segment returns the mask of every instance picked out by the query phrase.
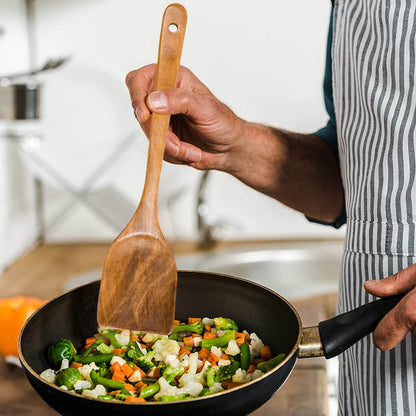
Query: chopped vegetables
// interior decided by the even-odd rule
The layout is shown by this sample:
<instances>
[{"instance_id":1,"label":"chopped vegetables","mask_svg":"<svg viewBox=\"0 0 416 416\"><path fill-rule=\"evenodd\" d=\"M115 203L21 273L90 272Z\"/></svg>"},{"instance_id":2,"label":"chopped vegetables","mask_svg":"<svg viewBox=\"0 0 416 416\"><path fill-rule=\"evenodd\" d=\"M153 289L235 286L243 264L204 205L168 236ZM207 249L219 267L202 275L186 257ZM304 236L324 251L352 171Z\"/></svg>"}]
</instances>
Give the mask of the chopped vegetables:
<instances>
[{"instance_id":1,"label":"chopped vegetables","mask_svg":"<svg viewBox=\"0 0 416 416\"><path fill-rule=\"evenodd\" d=\"M270 347L264 344L256 334L245 331L239 332L236 322L229 318L220 317L212 319L191 317L186 324L176 320L170 337L149 333L105 329L86 339L84 346L77 351L70 340L62 340L49 347L49 358L52 368L42 372L41 378L65 390L73 391L87 397L101 400L122 401L129 403L166 402L191 399L195 397L213 394L242 385L259 377L276 366L285 358L285 353L272 357Z\"/></svg>"}]
</instances>

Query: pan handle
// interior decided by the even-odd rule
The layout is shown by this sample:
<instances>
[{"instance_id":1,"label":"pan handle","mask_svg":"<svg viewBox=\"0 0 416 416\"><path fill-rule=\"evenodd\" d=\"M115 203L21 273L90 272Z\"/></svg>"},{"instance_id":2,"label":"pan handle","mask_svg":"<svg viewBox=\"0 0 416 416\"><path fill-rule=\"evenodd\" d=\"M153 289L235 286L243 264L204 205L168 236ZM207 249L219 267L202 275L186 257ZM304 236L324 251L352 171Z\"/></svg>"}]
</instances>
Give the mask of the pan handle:
<instances>
[{"instance_id":1,"label":"pan handle","mask_svg":"<svg viewBox=\"0 0 416 416\"><path fill-rule=\"evenodd\" d=\"M405 294L401 294L380 299L361 306L355 309L319 323L317 327L304 328L301 341L299 348L299 358L315 357L324 355L327 359L332 358L340 354L367 335L373 332L380 321L389 311L395 307Z\"/></svg>"}]
</instances>

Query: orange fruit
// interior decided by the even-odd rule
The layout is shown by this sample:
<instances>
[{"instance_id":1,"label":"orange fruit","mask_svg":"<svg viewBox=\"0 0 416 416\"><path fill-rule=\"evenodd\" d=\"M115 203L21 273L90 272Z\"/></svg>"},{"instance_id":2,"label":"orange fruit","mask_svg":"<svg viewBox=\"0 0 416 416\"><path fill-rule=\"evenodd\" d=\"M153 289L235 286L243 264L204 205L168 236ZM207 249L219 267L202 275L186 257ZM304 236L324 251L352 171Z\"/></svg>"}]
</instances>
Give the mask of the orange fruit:
<instances>
[{"instance_id":1,"label":"orange fruit","mask_svg":"<svg viewBox=\"0 0 416 416\"><path fill-rule=\"evenodd\" d=\"M11 355L18 356L17 345L18 337L19 333L25 322L45 301L32 297L16 296L16 297L0 299L0 355L5 357Z\"/></svg>"}]
</instances>

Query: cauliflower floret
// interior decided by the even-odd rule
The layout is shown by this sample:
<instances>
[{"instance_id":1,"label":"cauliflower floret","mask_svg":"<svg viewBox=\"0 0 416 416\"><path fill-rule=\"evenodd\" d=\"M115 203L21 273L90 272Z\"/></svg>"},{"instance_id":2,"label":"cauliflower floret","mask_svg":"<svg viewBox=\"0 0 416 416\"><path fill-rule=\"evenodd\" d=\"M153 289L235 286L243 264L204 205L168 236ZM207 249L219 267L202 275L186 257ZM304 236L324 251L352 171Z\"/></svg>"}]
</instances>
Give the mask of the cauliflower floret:
<instances>
[{"instance_id":1,"label":"cauliflower floret","mask_svg":"<svg viewBox=\"0 0 416 416\"><path fill-rule=\"evenodd\" d=\"M173 396L178 394L177 391L178 390L176 386L173 386L168 383L163 377L161 377L158 382L160 386L159 392L154 396L157 400L158 397L166 395Z\"/></svg>"},{"instance_id":2,"label":"cauliflower floret","mask_svg":"<svg viewBox=\"0 0 416 416\"><path fill-rule=\"evenodd\" d=\"M63 358L61 364L60 370L63 370L68 368L69 366L69 360L65 358Z\"/></svg>"},{"instance_id":3,"label":"cauliflower floret","mask_svg":"<svg viewBox=\"0 0 416 416\"><path fill-rule=\"evenodd\" d=\"M148 343L152 343L156 341L157 339L162 338L160 339L166 338L168 337L156 334L150 333L146 333L146 334L142 339L143 342Z\"/></svg>"},{"instance_id":4,"label":"cauliflower floret","mask_svg":"<svg viewBox=\"0 0 416 416\"><path fill-rule=\"evenodd\" d=\"M238 368L234 375L232 377L232 381L234 382L245 383L251 380L251 377L245 372L247 371L240 368Z\"/></svg>"},{"instance_id":5,"label":"cauliflower floret","mask_svg":"<svg viewBox=\"0 0 416 416\"><path fill-rule=\"evenodd\" d=\"M40 377L44 380L50 383L55 383L56 377L55 371L52 369L47 369L40 374Z\"/></svg>"},{"instance_id":6,"label":"cauliflower floret","mask_svg":"<svg viewBox=\"0 0 416 416\"><path fill-rule=\"evenodd\" d=\"M199 373L196 373L194 380L198 382L198 383L202 383L203 378L207 370L210 366L210 362L206 361L203 367Z\"/></svg>"},{"instance_id":7,"label":"cauliflower floret","mask_svg":"<svg viewBox=\"0 0 416 416\"><path fill-rule=\"evenodd\" d=\"M181 366L186 368L189 367L189 359L188 355L184 353L184 354L179 357L180 365Z\"/></svg>"},{"instance_id":8,"label":"cauliflower floret","mask_svg":"<svg viewBox=\"0 0 416 416\"><path fill-rule=\"evenodd\" d=\"M67 386L63 385L62 386L61 384L60 389L67 391L68 391L68 390Z\"/></svg>"},{"instance_id":9,"label":"cauliflower floret","mask_svg":"<svg viewBox=\"0 0 416 416\"><path fill-rule=\"evenodd\" d=\"M87 364L84 365L78 368L79 372L80 372L82 377L86 380L92 383L92 381L90 377L90 373L92 369L97 370L100 368L96 366L94 362L93 363Z\"/></svg>"},{"instance_id":10,"label":"cauliflower floret","mask_svg":"<svg viewBox=\"0 0 416 416\"><path fill-rule=\"evenodd\" d=\"M92 390L83 390L82 395L86 397L93 398L97 399L96 398L101 395L105 395L106 391L104 386L99 384Z\"/></svg>"},{"instance_id":11,"label":"cauliflower floret","mask_svg":"<svg viewBox=\"0 0 416 416\"><path fill-rule=\"evenodd\" d=\"M171 367L174 368L176 368L180 366L180 362L176 355L171 354L173 355L168 355L165 360L165 363Z\"/></svg>"},{"instance_id":12,"label":"cauliflower floret","mask_svg":"<svg viewBox=\"0 0 416 416\"><path fill-rule=\"evenodd\" d=\"M152 348L155 353L155 361L161 361L166 362L166 358L171 355L177 356L179 352L180 347L177 341L168 339L169 338L164 338L156 341Z\"/></svg>"},{"instance_id":13,"label":"cauliflower floret","mask_svg":"<svg viewBox=\"0 0 416 416\"><path fill-rule=\"evenodd\" d=\"M217 337L221 337L226 334L227 330L217 330L216 333ZM211 331L212 333L212 330Z\"/></svg>"},{"instance_id":14,"label":"cauliflower floret","mask_svg":"<svg viewBox=\"0 0 416 416\"><path fill-rule=\"evenodd\" d=\"M211 348L211 353L212 353L218 357L219 359L222 355L222 351L219 347L213 346Z\"/></svg>"},{"instance_id":15,"label":"cauliflower floret","mask_svg":"<svg viewBox=\"0 0 416 416\"><path fill-rule=\"evenodd\" d=\"M121 346L125 346L129 343L130 339L130 333L128 330L124 330L120 333L115 335L115 339L118 341Z\"/></svg>"},{"instance_id":16,"label":"cauliflower floret","mask_svg":"<svg viewBox=\"0 0 416 416\"><path fill-rule=\"evenodd\" d=\"M264 374L261 370L257 370L257 368L254 372L250 373L249 373L246 375L250 377L250 380L254 380L254 379L258 378Z\"/></svg>"},{"instance_id":17,"label":"cauliflower floret","mask_svg":"<svg viewBox=\"0 0 416 416\"><path fill-rule=\"evenodd\" d=\"M115 356L111 359L110 364L112 365L116 362L118 362L120 366L122 366L127 362L124 359L118 356Z\"/></svg>"},{"instance_id":18,"label":"cauliflower floret","mask_svg":"<svg viewBox=\"0 0 416 416\"><path fill-rule=\"evenodd\" d=\"M178 392L179 394L188 393L194 397L196 397L199 395L203 388L203 386L201 383L194 381L192 381L183 387L178 389Z\"/></svg>"},{"instance_id":19,"label":"cauliflower floret","mask_svg":"<svg viewBox=\"0 0 416 416\"><path fill-rule=\"evenodd\" d=\"M199 337L194 337L193 342L194 340L194 346L196 347L200 346L200 345L202 341L202 337L197 336Z\"/></svg>"},{"instance_id":20,"label":"cauliflower floret","mask_svg":"<svg viewBox=\"0 0 416 416\"><path fill-rule=\"evenodd\" d=\"M198 354L196 351L195 353L191 353L189 356L189 367L188 371L183 374L179 380L179 386L182 387L194 381L197 369L199 365L198 364L199 360L198 359Z\"/></svg>"},{"instance_id":21,"label":"cauliflower floret","mask_svg":"<svg viewBox=\"0 0 416 416\"><path fill-rule=\"evenodd\" d=\"M92 385L89 381L85 380L78 380L74 385L73 389L76 390L81 390L88 389L93 386Z\"/></svg>"},{"instance_id":22,"label":"cauliflower floret","mask_svg":"<svg viewBox=\"0 0 416 416\"><path fill-rule=\"evenodd\" d=\"M225 366L231 364L231 361L227 359L220 359L218 362L218 366Z\"/></svg>"},{"instance_id":23,"label":"cauliflower floret","mask_svg":"<svg viewBox=\"0 0 416 416\"><path fill-rule=\"evenodd\" d=\"M251 333L250 336L250 343L249 347L250 351L250 358L252 358L259 357L261 354L261 350L264 346L263 342L261 340L255 333Z\"/></svg>"},{"instance_id":24,"label":"cauliflower floret","mask_svg":"<svg viewBox=\"0 0 416 416\"><path fill-rule=\"evenodd\" d=\"M128 378L129 382L134 383L135 383L141 380L142 378L142 376L140 370L137 370Z\"/></svg>"},{"instance_id":25,"label":"cauliflower floret","mask_svg":"<svg viewBox=\"0 0 416 416\"><path fill-rule=\"evenodd\" d=\"M214 319L208 318L209 317L205 317L202 319L202 323L205 325L208 325L213 326L214 324Z\"/></svg>"},{"instance_id":26,"label":"cauliflower floret","mask_svg":"<svg viewBox=\"0 0 416 416\"><path fill-rule=\"evenodd\" d=\"M240 353L240 349L236 342L237 341L233 339L231 340L230 340L227 347L225 351L225 354L229 355L234 356Z\"/></svg>"},{"instance_id":27,"label":"cauliflower floret","mask_svg":"<svg viewBox=\"0 0 416 416\"><path fill-rule=\"evenodd\" d=\"M215 381L214 385L209 388L210 391L214 393L216 393L224 390L224 389L221 384L222 383L216 382Z\"/></svg>"}]
</instances>

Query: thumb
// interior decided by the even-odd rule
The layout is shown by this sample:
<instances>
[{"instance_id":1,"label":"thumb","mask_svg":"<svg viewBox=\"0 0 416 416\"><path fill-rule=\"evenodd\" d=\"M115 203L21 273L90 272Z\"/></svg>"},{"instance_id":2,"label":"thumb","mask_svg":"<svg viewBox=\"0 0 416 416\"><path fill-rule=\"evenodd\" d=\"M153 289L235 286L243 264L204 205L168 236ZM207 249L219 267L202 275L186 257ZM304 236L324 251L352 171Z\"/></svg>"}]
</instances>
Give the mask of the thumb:
<instances>
[{"instance_id":1,"label":"thumb","mask_svg":"<svg viewBox=\"0 0 416 416\"><path fill-rule=\"evenodd\" d=\"M146 100L146 104L151 111L162 114L183 114L193 119L203 119L212 114L210 114L214 108L211 103L211 100L207 101L207 97L198 95L184 89L175 88L177 89L173 89L160 91L155 91L149 94Z\"/></svg>"},{"instance_id":2,"label":"thumb","mask_svg":"<svg viewBox=\"0 0 416 416\"><path fill-rule=\"evenodd\" d=\"M412 265L407 268L400 271L399 272L388 277L380 280L370 280L365 282L364 287L368 292L375 296L382 297L394 295L407 292L414 288L416 285L416 265Z\"/></svg>"}]
</instances>

